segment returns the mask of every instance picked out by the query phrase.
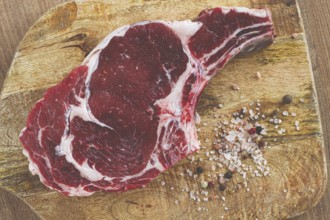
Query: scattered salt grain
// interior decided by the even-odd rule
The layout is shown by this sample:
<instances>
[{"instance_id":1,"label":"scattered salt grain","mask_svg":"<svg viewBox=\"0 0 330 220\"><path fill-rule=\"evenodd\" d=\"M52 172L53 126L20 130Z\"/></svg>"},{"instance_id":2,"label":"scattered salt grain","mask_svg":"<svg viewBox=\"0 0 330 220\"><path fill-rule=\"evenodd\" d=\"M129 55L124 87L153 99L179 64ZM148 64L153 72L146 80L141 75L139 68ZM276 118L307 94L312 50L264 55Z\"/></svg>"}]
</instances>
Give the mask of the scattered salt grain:
<instances>
[{"instance_id":1,"label":"scattered salt grain","mask_svg":"<svg viewBox=\"0 0 330 220\"><path fill-rule=\"evenodd\" d=\"M203 188L207 188L208 184L208 182L204 180L202 180L201 183L201 187Z\"/></svg>"},{"instance_id":2,"label":"scattered salt grain","mask_svg":"<svg viewBox=\"0 0 330 220\"><path fill-rule=\"evenodd\" d=\"M231 86L233 90L237 91L241 89L239 87L238 84L232 84Z\"/></svg>"},{"instance_id":3,"label":"scattered salt grain","mask_svg":"<svg viewBox=\"0 0 330 220\"><path fill-rule=\"evenodd\" d=\"M261 79L262 77L260 72L257 72L256 75L257 79Z\"/></svg>"},{"instance_id":4,"label":"scattered salt grain","mask_svg":"<svg viewBox=\"0 0 330 220\"><path fill-rule=\"evenodd\" d=\"M292 33L291 36L292 39L296 39L298 36L298 34L296 33Z\"/></svg>"},{"instance_id":5,"label":"scattered salt grain","mask_svg":"<svg viewBox=\"0 0 330 220\"><path fill-rule=\"evenodd\" d=\"M220 176L219 181L220 184L224 184L225 182L225 178L222 176Z\"/></svg>"},{"instance_id":6,"label":"scattered salt grain","mask_svg":"<svg viewBox=\"0 0 330 220\"><path fill-rule=\"evenodd\" d=\"M284 111L282 112L283 116L288 116L290 114L286 111Z\"/></svg>"},{"instance_id":7,"label":"scattered salt grain","mask_svg":"<svg viewBox=\"0 0 330 220\"><path fill-rule=\"evenodd\" d=\"M252 111L250 108L249 113L252 118L254 115L253 109Z\"/></svg>"},{"instance_id":8,"label":"scattered salt grain","mask_svg":"<svg viewBox=\"0 0 330 220\"><path fill-rule=\"evenodd\" d=\"M213 163L211 170L214 171L216 170L216 167Z\"/></svg>"},{"instance_id":9,"label":"scattered salt grain","mask_svg":"<svg viewBox=\"0 0 330 220\"><path fill-rule=\"evenodd\" d=\"M287 131L283 128L282 128L277 132L280 134L282 134L286 132Z\"/></svg>"},{"instance_id":10,"label":"scattered salt grain","mask_svg":"<svg viewBox=\"0 0 330 220\"><path fill-rule=\"evenodd\" d=\"M299 121L295 121L295 125L296 131L299 131L300 129L299 125Z\"/></svg>"},{"instance_id":11,"label":"scattered salt grain","mask_svg":"<svg viewBox=\"0 0 330 220\"><path fill-rule=\"evenodd\" d=\"M161 185L164 186L165 185L165 181L161 181Z\"/></svg>"},{"instance_id":12,"label":"scattered salt grain","mask_svg":"<svg viewBox=\"0 0 330 220\"><path fill-rule=\"evenodd\" d=\"M294 112L292 112L291 115L292 117L296 117L298 115Z\"/></svg>"},{"instance_id":13,"label":"scattered salt grain","mask_svg":"<svg viewBox=\"0 0 330 220\"><path fill-rule=\"evenodd\" d=\"M179 203L179 201L177 200L175 200L175 204L178 205Z\"/></svg>"}]
</instances>

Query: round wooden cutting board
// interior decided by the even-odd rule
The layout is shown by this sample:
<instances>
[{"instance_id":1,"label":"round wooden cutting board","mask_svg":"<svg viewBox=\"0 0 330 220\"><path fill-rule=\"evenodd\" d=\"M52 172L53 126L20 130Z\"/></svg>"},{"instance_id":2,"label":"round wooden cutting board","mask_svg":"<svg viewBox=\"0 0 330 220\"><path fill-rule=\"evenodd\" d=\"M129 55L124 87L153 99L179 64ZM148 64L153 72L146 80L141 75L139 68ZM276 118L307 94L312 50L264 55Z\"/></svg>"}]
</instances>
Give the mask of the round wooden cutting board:
<instances>
[{"instance_id":1,"label":"round wooden cutting board","mask_svg":"<svg viewBox=\"0 0 330 220\"><path fill-rule=\"evenodd\" d=\"M310 69L304 35L296 4L286 4L287 1L259 0L206 0L182 1L176 0L124 1L98 0L68 2L58 6L49 11L32 26L20 44L2 91L0 105L0 186L16 195L27 203L42 217L48 219L222 219L280 219L296 215L315 205L323 195L327 176L323 140L318 112L317 98L314 90L313 75ZM213 78L204 93L198 106L198 111L202 120L199 136L203 149L195 157L202 157L211 147L207 140L212 138L212 124L220 121L214 115L229 115L259 99L261 111L265 113L266 119L257 119L269 129L263 138L271 146L262 150L270 168L271 176L261 177L249 176L248 187L241 187L242 177L236 173L227 184L227 190L221 192L216 188L207 190L211 196L206 202L197 203L191 200L186 188L191 189L200 187L200 175L195 180L187 175L187 169L194 170L197 166L208 167L212 165L212 161L204 161L192 162L186 159L162 174L144 188L122 193L97 193L89 197L66 197L43 186L37 177L30 174L27 160L23 155L18 136L25 123L27 115L36 101L40 99L46 89L60 81L75 67L79 65L87 54L93 49L102 38L120 26L144 20L177 20L194 19L202 9L224 6L243 6L255 8L268 7L272 12L278 37L275 44L261 51L252 53L235 59ZM279 112L279 116L284 121L279 125L286 131L281 135L273 124L269 122L269 117L276 108ZM293 96L293 103L286 105L282 105L282 97L287 94ZM239 84L240 90L236 92L230 88L233 83ZM253 166L253 161L249 158L244 161L247 165ZM295 121L299 121L300 131L295 128ZM291 39L291 33L298 33L297 38ZM257 71L261 73L261 80L256 77ZM282 115L284 111L297 115ZM218 107L220 103L224 104L222 108ZM202 175L207 175L210 169Z\"/></svg>"}]
</instances>

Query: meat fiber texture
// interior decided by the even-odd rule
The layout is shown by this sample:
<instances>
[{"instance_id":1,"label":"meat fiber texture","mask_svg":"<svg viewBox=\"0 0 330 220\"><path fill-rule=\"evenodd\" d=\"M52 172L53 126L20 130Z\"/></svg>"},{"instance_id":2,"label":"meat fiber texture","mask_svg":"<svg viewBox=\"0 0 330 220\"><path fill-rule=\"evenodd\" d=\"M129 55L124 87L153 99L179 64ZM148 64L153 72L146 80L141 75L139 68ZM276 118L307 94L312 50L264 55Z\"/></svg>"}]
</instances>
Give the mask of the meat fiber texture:
<instances>
[{"instance_id":1,"label":"meat fiber texture","mask_svg":"<svg viewBox=\"0 0 330 220\"><path fill-rule=\"evenodd\" d=\"M19 136L24 148L23 153L28 157L30 172L39 176L42 183L48 187L68 196L88 196L97 191L118 192L143 187L161 173L200 148L196 131L194 117L199 97L210 79L235 55L263 48L273 42L274 32L270 11L266 9L256 9L219 7L202 11L194 21L145 21L121 27L109 34L89 55L85 60L57 85L48 89L41 100L37 102L28 116L26 126Z\"/></svg>"}]
</instances>

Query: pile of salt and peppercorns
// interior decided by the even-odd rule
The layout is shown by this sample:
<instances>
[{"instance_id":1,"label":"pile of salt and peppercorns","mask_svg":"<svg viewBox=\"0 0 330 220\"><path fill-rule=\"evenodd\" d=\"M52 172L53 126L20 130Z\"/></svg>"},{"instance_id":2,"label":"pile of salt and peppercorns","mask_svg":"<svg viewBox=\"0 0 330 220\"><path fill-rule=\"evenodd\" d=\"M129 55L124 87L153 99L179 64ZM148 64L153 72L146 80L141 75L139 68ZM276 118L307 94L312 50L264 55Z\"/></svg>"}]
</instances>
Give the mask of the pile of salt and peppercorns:
<instances>
[{"instance_id":1,"label":"pile of salt and peppercorns","mask_svg":"<svg viewBox=\"0 0 330 220\"><path fill-rule=\"evenodd\" d=\"M188 157L191 163L196 165L194 172L187 168L186 173L179 173L183 177L186 175L194 180L199 184L193 184L189 183L190 187L186 186L181 187L181 191L187 193L194 202L199 205L196 210L199 212L208 211L203 202L218 200L223 202L223 207L225 211L229 210L225 203L225 192L231 179L238 174L242 177L238 189L243 188L247 191L250 191L248 184L249 178L271 176L270 168L267 161L263 156L262 150L270 147L268 143L262 140L263 136L267 135L267 128L258 121L270 123L276 126L281 123L281 119L276 115L268 121L266 114L261 113L261 104L258 99L256 102L252 102L230 116L218 115L215 113L216 122L212 124L214 133L214 140L205 139L200 151L194 155ZM291 95L285 95L282 99L282 104L288 104L292 103L293 99ZM206 123L202 123L202 126L196 130L199 132L203 132L202 128L211 126ZM252 159L253 163L242 163L248 158ZM291 116L296 118L296 113L292 112ZM175 199L175 205L181 202ZM163 180L161 185L166 186ZM223 104L218 104L221 109ZM175 190L172 185L171 190Z\"/></svg>"}]
</instances>

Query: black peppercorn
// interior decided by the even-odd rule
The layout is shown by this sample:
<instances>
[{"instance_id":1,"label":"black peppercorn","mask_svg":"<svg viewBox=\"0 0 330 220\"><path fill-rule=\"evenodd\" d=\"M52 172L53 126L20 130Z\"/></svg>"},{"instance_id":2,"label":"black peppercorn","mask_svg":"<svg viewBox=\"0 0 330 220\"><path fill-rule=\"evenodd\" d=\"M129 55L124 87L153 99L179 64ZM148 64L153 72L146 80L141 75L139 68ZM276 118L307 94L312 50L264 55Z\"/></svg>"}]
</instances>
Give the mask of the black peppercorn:
<instances>
[{"instance_id":1,"label":"black peppercorn","mask_svg":"<svg viewBox=\"0 0 330 220\"><path fill-rule=\"evenodd\" d=\"M239 115L244 116L245 114L245 110L243 109L241 109L239 113Z\"/></svg>"},{"instance_id":2,"label":"black peppercorn","mask_svg":"<svg viewBox=\"0 0 330 220\"><path fill-rule=\"evenodd\" d=\"M196 169L196 173L199 174L203 173L203 171L204 171L202 167L198 166Z\"/></svg>"},{"instance_id":3,"label":"black peppercorn","mask_svg":"<svg viewBox=\"0 0 330 220\"><path fill-rule=\"evenodd\" d=\"M226 189L226 185L224 184L219 184L219 189L220 191L224 191Z\"/></svg>"},{"instance_id":4,"label":"black peppercorn","mask_svg":"<svg viewBox=\"0 0 330 220\"><path fill-rule=\"evenodd\" d=\"M256 132L259 136L260 135L263 129L261 126L257 126L256 128Z\"/></svg>"},{"instance_id":5,"label":"black peppercorn","mask_svg":"<svg viewBox=\"0 0 330 220\"><path fill-rule=\"evenodd\" d=\"M224 178L229 179L233 178L232 177L232 172L231 171L227 171L224 176Z\"/></svg>"},{"instance_id":6,"label":"black peppercorn","mask_svg":"<svg viewBox=\"0 0 330 220\"><path fill-rule=\"evenodd\" d=\"M283 103L286 104L290 104L291 103L293 99L291 95L285 95L282 99Z\"/></svg>"}]
</instances>

